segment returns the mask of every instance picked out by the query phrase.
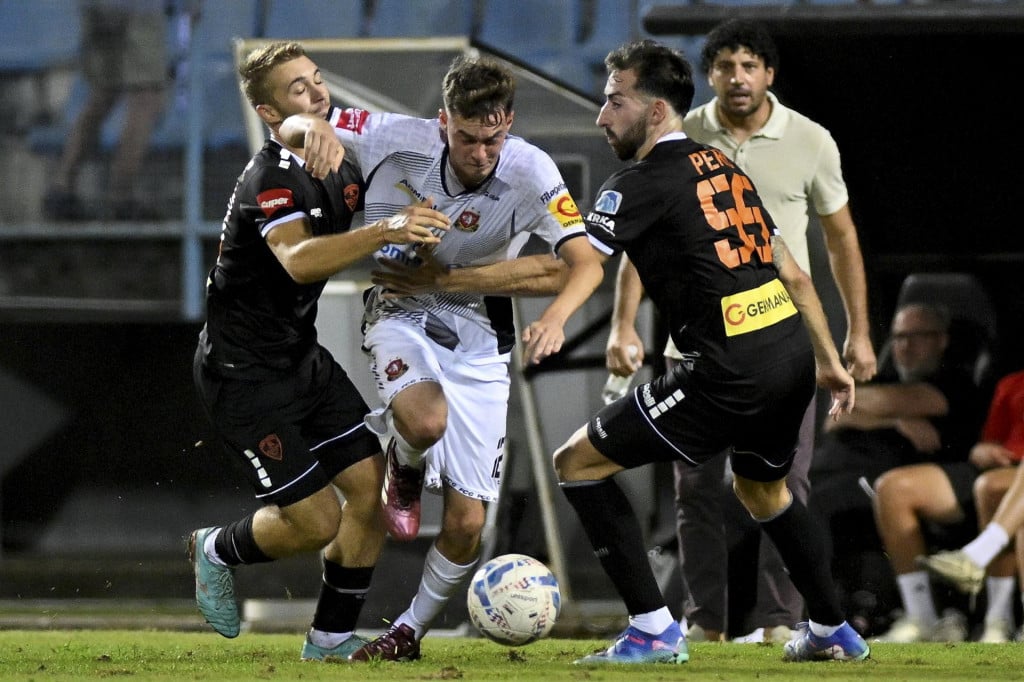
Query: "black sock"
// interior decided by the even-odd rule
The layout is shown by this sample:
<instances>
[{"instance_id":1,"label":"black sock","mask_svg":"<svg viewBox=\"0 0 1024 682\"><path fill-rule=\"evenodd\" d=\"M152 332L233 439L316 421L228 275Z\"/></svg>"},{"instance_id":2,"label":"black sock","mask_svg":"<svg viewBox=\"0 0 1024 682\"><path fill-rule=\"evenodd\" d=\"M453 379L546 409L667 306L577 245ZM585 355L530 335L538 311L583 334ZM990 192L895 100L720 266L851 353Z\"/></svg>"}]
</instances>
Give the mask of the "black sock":
<instances>
[{"instance_id":1,"label":"black sock","mask_svg":"<svg viewBox=\"0 0 1024 682\"><path fill-rule=\"evenodd\" d=\"M323 580L312 624L314 629L326 632L338 633L354 631L369 590L374 567L365 567L347 568L325 559L324 566Z\"/></svg>"},{"instance_id":2,"label":"black sock","mask_svg":"<svg viewBox=\"0 0 1024 682\"><path fill-rule=\"evenodd\" d=\"M775 518L760 524L775 545L789 572L792 582L804 598L810 620L823 625L839 625L845 620L840 603L836 586L830 571L830 564L824 560L826 552L826 539L820 526L801 502L794 497L789 508Z\"/></svg>"},{"instance_id":3,"label":"black sock","mask_svg":"<svg viewBox=\"0 0 1024 682\"><path fill-rule=\"evenodd\" d=\"M612 478L594 482L561 483L560 487L575 510L599 561L625 604L628 614L633 615L651 612L667 605L654 576L642 540L642 532L636 517L626 496Z\"/></svg>"},{"instance_id":4,"label":"black sock","mask_svg":"<svg viewBox=\"0 0 1024 682\"><path fill-rule=\"evenodd\" d=\"M249 515L241 520L225 525L215 539L214 543L217 554L228 566L235 566L241 564L253 564L270 562L274 560L262 552L256 543L253 532L253 516Z\"/></svg>"}]
</instances>

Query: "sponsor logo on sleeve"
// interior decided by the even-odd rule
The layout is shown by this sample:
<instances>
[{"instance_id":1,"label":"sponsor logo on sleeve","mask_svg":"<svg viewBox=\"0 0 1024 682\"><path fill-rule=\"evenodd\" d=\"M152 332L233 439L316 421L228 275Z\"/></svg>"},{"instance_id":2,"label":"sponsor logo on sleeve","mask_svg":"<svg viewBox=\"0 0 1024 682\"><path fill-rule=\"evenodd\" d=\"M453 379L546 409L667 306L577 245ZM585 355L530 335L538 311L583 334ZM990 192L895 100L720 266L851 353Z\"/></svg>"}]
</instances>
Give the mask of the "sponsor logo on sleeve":
<instances>
[{"instance_id":1,"label":"sponsor logo on sleeve","mask_svg":"<svg viewBox=\"0 0 1024 682\"><path fill-rule=\"evenodd\" d=\"M567 191L563 191L554 197L547 205L548 210L558 221L561 225L563 229L583 225L582 216L575 202Z\"/></svg>"},{"instance_id":2,"label":"sponsor logo on sleeve","mask_svg":"<svg viewBox=\"0 0 1024 682\"><path fill-rule=\"evenodd\" d=\"M592 225L602 229L611 235L615 235L615 220L607 216L592 211L588 213L587 222Z\"/></svg>"},{"instance_id":3,"label":"sponsor logo on sleeve","mask_svg":"<svg viewBox=\"0 0 1024 682\"><path fill-rule=\"evenodd\" d=\"M611 215L615 215L618 211L621 205L622 199L622 195L619 191L606 190L601 192L596 201L594 207L594 211Z\"/></svg>"},{"instance_id":4,"label":"sponsor logo on sleeve","mask_svg":"<svg viewBox=\"0 0 1024 682\"><path fill-rule=\"evenodd\" d=\"M283 188L264 191L258 194L256 198L259 206L264 213L268 218L281 208L289 208L295 206L292 190Z\"/></svg>"},{"instance_id":5,"label":"sponsor logo on sleeve","mask_svg":"<svg viewBox=\"0 0 1024 682\"><path fill-rule=\"evenodd\" d=\"M730 337L740 335L769 327L787 318L797 314L797 310L788 292L779 279L775 279L759 287L721 298L721 304L726 335Z\"/></svg>"},{"instance_id":6,"label":"sponsor logo on sleeve","mask_svg":"<svg viewBox=\"0 0 1024 682\"><path fill-rule=\"evenodd\" d=\"M370 111L354 108L348 108L341 112L337 121L335 127L361 134L366 121L370 115Z\"/></svg>"}]
</instances>

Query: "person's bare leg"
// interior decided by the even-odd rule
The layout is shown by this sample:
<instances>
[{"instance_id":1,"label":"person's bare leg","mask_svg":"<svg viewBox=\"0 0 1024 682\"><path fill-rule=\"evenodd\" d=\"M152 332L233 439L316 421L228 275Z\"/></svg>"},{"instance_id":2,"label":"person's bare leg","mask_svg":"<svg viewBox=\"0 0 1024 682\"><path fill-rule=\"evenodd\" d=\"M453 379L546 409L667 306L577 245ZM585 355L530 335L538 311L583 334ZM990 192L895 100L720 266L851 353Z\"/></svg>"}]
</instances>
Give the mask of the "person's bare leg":
<instances>
[{"instance_id":1,"label":"person's bare leg","mask_svg":"<svg viewBox=\"0 0 1024 682\"><path fill-rule=\"evenodd\" d=\"M124 123L110 165L108 186L110 195L115 202L132 200L133 187L137 177L157 123L164 109L165 91L161 89L140 89L127 92L125 96L126 106Z\"/></svg>"},{"instance_id":2,"label":"person's bare leg","mask_svg":"<svg viewBox=\"0 0 1024 682\"><path fill-rule=\"evenodd\" d=\"M50 185L51 191L74 193L79 171L88 154L92 153L96 148L103 122L117 100L117 92L98 90L92 90L89 95L83 108L78 115L66 140L59 162L54 170Z\"/></svg>"}]
</instances>

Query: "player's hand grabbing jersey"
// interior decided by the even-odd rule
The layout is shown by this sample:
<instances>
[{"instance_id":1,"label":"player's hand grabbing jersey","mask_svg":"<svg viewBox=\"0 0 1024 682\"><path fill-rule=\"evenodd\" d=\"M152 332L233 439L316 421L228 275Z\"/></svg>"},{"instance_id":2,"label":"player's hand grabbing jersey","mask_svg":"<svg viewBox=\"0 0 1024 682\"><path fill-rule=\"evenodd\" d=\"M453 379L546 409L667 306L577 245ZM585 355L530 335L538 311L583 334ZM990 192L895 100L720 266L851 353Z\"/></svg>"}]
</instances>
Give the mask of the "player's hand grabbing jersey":
<instances>
[{"instance_id":1,"label":"player's hand grabbing jersey","mask_svg":"<svg viewBox=\"0 0 1024 682\"><path fill-rule=\"evenodd\" d=\"M309 221L314 237L347 231L361 200L361 181L353 165L345 163L339 173L332 173L323 181L316 180L305 170L303 162L274 141L268 141L244 169L231 196L223 223L219 253L207 282L208 320L202 336L207 365L223 374L253 376L253 369L282 370L296 365L316 344L315 322L318 302L327 280L300 285L288 275L265 241L266 235L278 225L305 217Z\"/></svg>"},{"instance_id":2,"label":"player's hand grabbing jersey","mask_svg":"<svg viewBox=\"0 0 1024 682\"><path fill-rule=\"evenodd\" d=\"M448 168L447 150L436 119L423 119L388 113L371 113L358 109L334 109L328 116L346 150L346 159L357 163L367 183L365 210L367 222L390 217L410 204L432 196L435 209L448 214L452 226L431 254L441 265L452 268L488 264L515 258L532 234L540 237L555 251L563 240L584 231L582 219L553 160L544 152L515 135L508 136L493 174L478 188L468 192ZM509 299L469 294L434 293L392 301L381 300L378 287L368 297L367 322L383 317L405 317L427 328L432 337L446 345L461 343L464 351L491 354L510 350L515 338ZM376 259L392 259L411 266L420 262L413 245L389 245L374 254Z\"/></svg>"}]
</instances>

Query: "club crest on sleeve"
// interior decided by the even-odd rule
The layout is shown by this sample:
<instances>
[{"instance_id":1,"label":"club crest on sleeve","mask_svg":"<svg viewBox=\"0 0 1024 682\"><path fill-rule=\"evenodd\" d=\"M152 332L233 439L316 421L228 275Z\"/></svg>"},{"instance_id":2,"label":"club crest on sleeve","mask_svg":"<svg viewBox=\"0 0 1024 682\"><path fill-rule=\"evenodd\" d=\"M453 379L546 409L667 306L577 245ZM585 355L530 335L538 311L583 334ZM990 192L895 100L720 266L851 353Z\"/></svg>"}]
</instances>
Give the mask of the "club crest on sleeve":
<instances>
[{"instance_id":1,"label":"club crest on sleeve","mask_svg":"<svg viewBox=\"0 0 1024 682\"><path fill-rule=\"evenodd\" d=\"M358 205L360 194L360 188L358 184L352 183L344 187L343 194L344 201L349 210L355 211Z\"/></svg>"},{"instance_id":2,"label":"club crest on sleeve","mask_svg":"<svg viewBox=\"0 0 1024 682\"><path fill-rule=\"evenodd\" d=\"M594 210L603 213L613 215L617 213L620 207L622 200L622 195L619 191L606 190L601 192L594 205Z\"/></svg>"}]
</instances>

